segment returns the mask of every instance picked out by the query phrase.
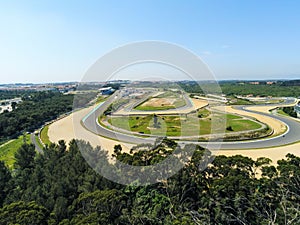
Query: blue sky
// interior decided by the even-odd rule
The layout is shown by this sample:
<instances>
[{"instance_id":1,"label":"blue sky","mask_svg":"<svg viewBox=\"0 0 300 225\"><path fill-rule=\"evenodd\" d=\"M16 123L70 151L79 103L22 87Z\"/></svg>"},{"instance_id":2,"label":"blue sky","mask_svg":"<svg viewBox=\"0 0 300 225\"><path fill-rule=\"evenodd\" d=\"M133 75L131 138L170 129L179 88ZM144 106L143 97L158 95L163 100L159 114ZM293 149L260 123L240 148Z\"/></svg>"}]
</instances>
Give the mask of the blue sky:
<instances>
[{"instance_id":1,"label":"blue sky","mask_svg":"<svg viewBox=\"0 0 300 225\"><path fill-rule=\"evenodd\" d=\"M293 0L245 1L238 0L232 1L225 0L189 1L154 0L144 1L53 1L15 1L0 1L0 70L1 76L0 83L31 82L79 81L90 66L101 56L116 47L133 41L156 40L171 42L183 46L197 54L206 62L218 79L269 79L284 78L288 79L300 78L300 1Z\"/></svg>"}]
</instances>

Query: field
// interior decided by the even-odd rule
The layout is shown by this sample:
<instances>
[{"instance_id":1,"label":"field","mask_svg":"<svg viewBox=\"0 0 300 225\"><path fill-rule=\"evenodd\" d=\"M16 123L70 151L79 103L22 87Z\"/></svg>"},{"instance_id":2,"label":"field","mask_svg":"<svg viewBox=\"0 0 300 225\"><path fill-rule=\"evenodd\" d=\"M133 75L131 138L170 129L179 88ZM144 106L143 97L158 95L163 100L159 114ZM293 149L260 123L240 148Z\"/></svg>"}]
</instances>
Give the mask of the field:
<instances>
[{"instance_id":1,"label":"field","mask_svg":"<svg viewBox=\"0 0 300 225\"><path fill-rule=\"evenodd\" d=\"M164 110L178 108L184 106L186 103L182 95L176 92L167 91L169 92L165 92L155 97L150 98L136 107L134 109L146 111L160 110Z\"/></svg>"},{"instance_id":2,"label":"field","mask_svg":"<svg viewBox=\"0 0 300 225\"><path fill-rule=\"evenodd\" d=\"M7 144L3 144L0 148L0 160L5 162L5 163L11 170L13 167L13 165L15 161L14 155L15 153L21 146L24 142L24 136L22 135L17 139L7 142ZM30 141L30 134L27 134L25 137L26 142L29 143Z\"/></svg>"},{"instance_id":3,"label":"field","mask_svg":"<svg viewBox=\"0 0 300 225\"><path fill-rule=\"evenodd\" d=\"M190 115L186 117L172 116L156 116L157 118L156 127L155 122L154 115L142 116L131 116L125 119L122 117L112 117L107 120L112 125L119 128L134 132L145 134L160 135L175 136L193 136L210 134L212 127L211 116L208 110L203 109L198 112L198 117ZM214 113L214 117L215 121L222 120L226 119L226 127L231 129L221 130L214 130L214 133L232 132L247 131L261 128L261 124L257 123L254 121L237 116L238 115L228 114Z\"/></svg>"}]
</instances>

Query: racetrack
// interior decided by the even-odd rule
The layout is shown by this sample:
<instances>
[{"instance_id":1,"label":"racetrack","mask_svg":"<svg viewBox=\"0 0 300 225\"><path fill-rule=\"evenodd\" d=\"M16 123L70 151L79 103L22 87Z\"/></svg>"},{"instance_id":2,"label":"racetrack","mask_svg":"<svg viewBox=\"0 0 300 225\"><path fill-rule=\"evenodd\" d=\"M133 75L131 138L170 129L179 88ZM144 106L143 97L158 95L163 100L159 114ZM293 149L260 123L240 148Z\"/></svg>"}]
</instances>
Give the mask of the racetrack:
<instances>
[{"instance_id":1,"label":"racetrack","mask_svg":"<svg viewBox=\"0 0 300 225\"><path fill-rule=\"evenodd\" d=\"M241 112L245 112L259 115L266 118L262 120L273 119L275 122L280 120L281 124L280 126L284 124L289 128L284 135L274 136L276 137L254 140L248 141L232 142L212 143L208 144L210 149L214 149L219 148L221 143L221 149L246 149L267 148L290 144L297 142L299 139L298 135L296 135L300 133L300 124L296 121L286 117L282 117L278 115L274 115L255 111L248 109L244 106L236 106L236 110ZM139 137L131 135L125 134L115 131L110 130L102 126L97 122L97 118L104 112L106 108L105 105L101 105L83 120L83 124L86 128L88 130L96 134L112 139L118 140L121 142L127 142L135 144L146 143L153 143L155 138L149 138ZM274 108L280 105L290 105L295 99L286 99L285 103L274 105L270 105L269 108ZM193 142L201 145L207 147L207 142ZM110 98L107 104L111 104L114 98ZM259 107L267 107L263 105L264 106L256 106ZM278 128L275 132L279 132Z\"/></svg>"},{"instance_id":2,"label":"racetrack","mask_svg":"<svg viewBox=\"0 0 300 225\"><path fill-rule=\"evenodd\" d=\"M218 154L230 155L241 154L254 158L260 157L262 156L270 158L276 161L277 159L282 158L288 153L292 153L299 155L300 144L295 142L299 141L300 123L287 117L266 113L266 107L269 109L285 105L291 105L294 101L294 99L288 99L283 103L274 105L262 106L251 106L247 107L239 106L235 107L235 110L245 113L250 113L277 121L282 125L282 123L286 124L289 128L285 134L283 135L271 138L239 142L225 142L221 143L221 151L213 151L214 147L218 147L219 143L214 144L210 143L209 148L213 153ZM57 142L59 137L68 141L74 138L81 139L88 141L94 146L100 145L111 152L115 144L121 143L125 151L128 151L133 145L148 142L153 144L154 138L143 138L120 133L112 131L101 126L96 122L100 114L103 113L107 106L118 97L117 94L112 98L108 99L108 101L97 107L92 107L73 113L73 119L71 126L75 131L66 132L66 129L70 129L70 118L65 118L49 126L49 136L51 141ZM207 143L196 142L205 147L207 147ZM260 112L260 108L264 108L264 112ZM67 133L71 134L66 137Z\"/></svg>"}]
</instances>

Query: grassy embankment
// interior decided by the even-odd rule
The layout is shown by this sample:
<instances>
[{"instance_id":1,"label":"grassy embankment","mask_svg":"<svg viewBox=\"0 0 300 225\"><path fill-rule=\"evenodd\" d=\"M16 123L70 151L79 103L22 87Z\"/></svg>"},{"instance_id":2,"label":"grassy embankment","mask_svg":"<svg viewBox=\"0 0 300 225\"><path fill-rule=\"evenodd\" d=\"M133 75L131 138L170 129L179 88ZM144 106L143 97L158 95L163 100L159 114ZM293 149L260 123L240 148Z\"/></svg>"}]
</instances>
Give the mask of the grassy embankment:
<instances>
[{"instance_id":1,"label":"grassy embankment","mask_svg":"<svg viewBox=\"0 0 300 225\"><path fill-rule=\"evenodd\" d=\"M42 129L40 134L41 140L44 144L49 145L51 143L49 139L48 133L49 127L51 125L47 125L42 128L44 129Z\"/></svg>"},{"instance_id":2,"label":"grassy embankment","mask_svg":"<svg viewBox=\"0 0 300 225\"><path fill-rule=\"evenodd\" d=\"M279 108L277 111L278 114L286 116L291 116L289 115L288 114L284 112L282 108Z\"/></svg>"},{"instance_id":3,"label":"grassy embankment","mask_svg":"<svg viewBox=\"0 0 300 225\"><path fill-rule=\"evenodd\" d=\"M106 101L107 98L111 96L109 95L101 95L97 97L96 104L98 104L102 102Z\"/></svg>"},{"instance_id":4,"label":"grassy embankment","mask_svg":"<svg viewBox=\"0 0 300 225\"><path fill-rule=\"evenodd\" d=\"M35 135L35 139L37 144L38 144L41 149L45 148L44 147L44 145L50 145L51 143L50 138L49 140L48 132L50 124L49 124L45 126L44 126L40 132L40 140L38 135Z\"/></svg>"},{"instance_id":5,"label":"grassy embankment","mask_svg":"<svg viewBox=\"0 0 300 225\"><path fill-rule=\"evenodd\" d=\"M13 165L15 161L14 154L15 156L15 153L21 146L24 142L29 143L31 143L30 136L30 134L26 134L25 137L22 135L17 138L18 139L11 140L1 146L0 147L0 160L5 162L6 165L11 169L13 169Z\"/></svg>"}]
</instances>

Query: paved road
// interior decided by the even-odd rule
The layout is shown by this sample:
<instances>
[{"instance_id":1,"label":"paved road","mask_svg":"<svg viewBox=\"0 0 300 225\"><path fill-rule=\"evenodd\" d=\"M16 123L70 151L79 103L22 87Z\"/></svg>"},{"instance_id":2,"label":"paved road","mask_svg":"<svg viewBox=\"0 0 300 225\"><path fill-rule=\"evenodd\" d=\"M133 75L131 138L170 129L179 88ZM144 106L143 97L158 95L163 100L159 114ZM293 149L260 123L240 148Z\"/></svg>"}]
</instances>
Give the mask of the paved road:
<instances>
[{"instance_id":1,"label":"paved road","mask_svg":"<svg viewBox=\"0 0 300 225\"><path fill-rule=\"evenodd\" d=\"M90 112L87 116L83 118L82 122L85 128L94 133L102 136L105 137L112 139L120 140L121 142L136 143L136 144L145 143L145 139L143 138L139 138L134 136L118 133L101 126L97 123L99 115L103 114L109 105L118 99L122 97L121 96L119 92L115 92L113 95L108 98L105 102L101 103ZM156 139L152 138L146 143L152 143Z\"/></svg>"},{"instance_id":2,"label":"paved road","mask_svg":"<svg viewBox=\"0 0 300 225\"><path fill-rule=\"evenodd\" d=\"M247 109L247 106L235 106L239 109L246 111L268 116L277 119L281 121L287 125L288 129L286 133L277 137L262 139L248 141L234 142L222 142L224 143L216 142L214 143L210 142L208 146L206 142L193 142L208 148L213 149L245 149L262 148L266 148L289 144L299 141L300 127L300 123L292 119L278 115L275 115L258 112ZM127 142L136 144L145 143L154 143L155 138L143 138L120 133L115 131L113 131L101 126L97 121L99 115L101 115L111 103L120 97L118 92L117 92L109 98L106 102L100 104L82 120L84 127L90 131L94 133L111 139L115 139L121 142ZM273 103L274 107L281 105L288 105L293 103L296 100L292 98L286 98L284 103L278 104L274 104ZM260 105L256 107L267 106L265 105ZM187 143L186 141L181 143Z\"/></svg>"},{"instance_id":3,"label":"paved road","mask_svg":"<svg viewBox=\"0 0 300 225\"><path fill-rule=\"evenodd\" d=\"M41 148L37 142L36 137L35 139L35 134L33 133L30 134L31 141L35 146L36 150L40 153L43 153L43 149Z\"/></svg>"}]
</instances>

